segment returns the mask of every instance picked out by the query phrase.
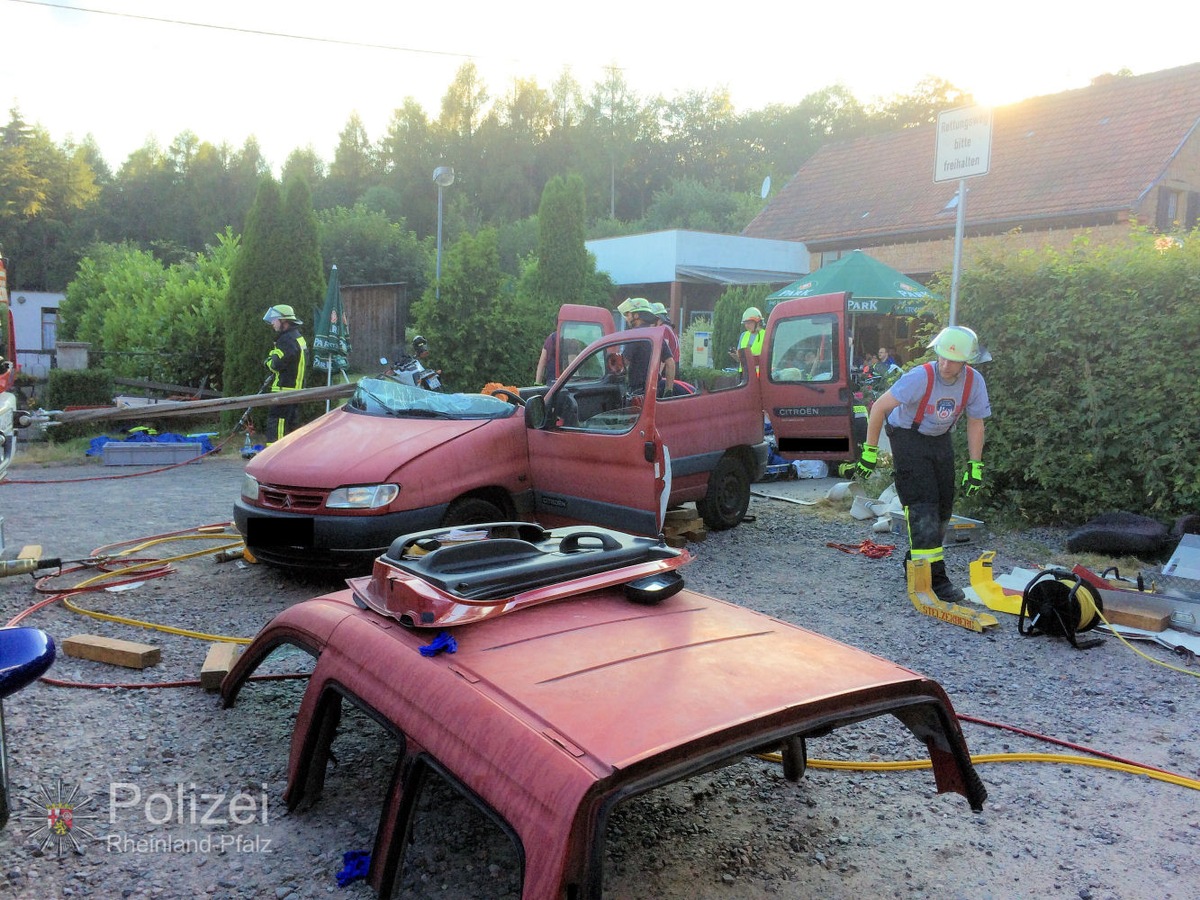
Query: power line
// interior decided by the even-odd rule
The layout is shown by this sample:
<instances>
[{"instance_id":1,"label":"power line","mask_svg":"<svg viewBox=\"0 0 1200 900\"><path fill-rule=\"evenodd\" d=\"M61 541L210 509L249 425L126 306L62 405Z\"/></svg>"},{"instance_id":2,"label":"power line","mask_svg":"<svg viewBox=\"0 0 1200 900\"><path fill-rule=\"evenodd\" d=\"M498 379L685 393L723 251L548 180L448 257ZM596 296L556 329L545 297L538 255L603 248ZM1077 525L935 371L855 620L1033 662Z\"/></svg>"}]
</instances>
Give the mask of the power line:
<instances>
[{"instance_id":1,"label":"power line","mask_svg":"<svg viewBox=\"0 0 1200 900\"><path fill-rule=\"evenodd\" d=\"M348 40L246 28L98 9L64 5L43 0L8 0L8 2L19 3L55 9L165 24L268 37L378 50L474 60L479 58L469 54Z\"/></svg>"}]
</instances>

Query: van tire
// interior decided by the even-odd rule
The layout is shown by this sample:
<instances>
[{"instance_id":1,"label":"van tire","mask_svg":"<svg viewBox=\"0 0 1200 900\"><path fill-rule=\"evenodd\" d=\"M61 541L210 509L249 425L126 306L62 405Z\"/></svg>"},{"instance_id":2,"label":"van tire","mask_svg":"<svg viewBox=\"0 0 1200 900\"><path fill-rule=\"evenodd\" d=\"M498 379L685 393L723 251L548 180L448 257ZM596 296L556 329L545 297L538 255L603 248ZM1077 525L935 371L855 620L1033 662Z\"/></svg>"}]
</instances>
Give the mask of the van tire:
<instances>
[{"instance_id":1,"label":"van tire","mask_svg":"<svg viewBox=\"0 0 1200 900\"><path fill-rule=\"evenodd\" d=\"M464 497L453 501L449 506L442 520L442 527L478 524L507 521L508 518L501 509L491 502L475 497Z\"/></svg>"},{"instance_id":2,"label":"van tire","mask_svg":"<svg viewBox=\"0 0 1200 900\"><path fill-rule=\"evenodd\" d=\"M731 529L742 521L748 508L750 499L750 480L745 467L733 456L726 454L720 460L710 476L705 497L696 501L696 507L708 529L716 531Z\"/></svg>"}]
</instances>

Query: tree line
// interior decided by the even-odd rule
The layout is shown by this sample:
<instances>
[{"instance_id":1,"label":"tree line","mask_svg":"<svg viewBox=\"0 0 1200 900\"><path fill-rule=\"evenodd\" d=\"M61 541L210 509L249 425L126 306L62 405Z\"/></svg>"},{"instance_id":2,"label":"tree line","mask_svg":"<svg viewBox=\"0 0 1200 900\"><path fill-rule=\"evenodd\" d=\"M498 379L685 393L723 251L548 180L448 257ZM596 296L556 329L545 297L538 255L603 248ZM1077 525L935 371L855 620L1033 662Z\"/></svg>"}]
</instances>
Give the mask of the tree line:
<instances>
[{"instance_id":1,"label":"tree line","mask_svg":"<svg viewBox=\"0 0 1200 900\"><path fill-rule=\"evenodd\" d=\"M408 280L418 294L424 290L424 260L437 227L436 191L430 176L439 164L455 168L456 182L445 190L444 243L487 227L497 228L500 261L512 275L536 243L536 215L545 185L555 176L578 175L583 181L589 238L675 227L736 233L761 209L760 186L768 174L780 186L825 142L934 122L939 111L971 101L963 92L939 78L922 81L911 91L868 105L837 84L792 103L737 113L726 90L694 91L671 98L636 96L616 67L587 91L566 70L549 88L518 78L494 98L472 62L457 71L434 118L409 96L395 109L384 134L370 137L357 114L350 114L328 165L310 146L293 150L279 169L281 184L298 175L306 181L321 224L323 261L337 262L344 283ZM0 135L0 248L10 263L10 285L13 289L59 291L76 277L78 264L94 244L129 244L169 265L204 252L228 230L240 236L262 180L273 171L253 135L239 148L208 142L186 130L164 148L150 140L112 170L93 137L59 143L14 107ZM350 250L347 258L329 259L326 250Z\"/></svg>"}]
</instances>

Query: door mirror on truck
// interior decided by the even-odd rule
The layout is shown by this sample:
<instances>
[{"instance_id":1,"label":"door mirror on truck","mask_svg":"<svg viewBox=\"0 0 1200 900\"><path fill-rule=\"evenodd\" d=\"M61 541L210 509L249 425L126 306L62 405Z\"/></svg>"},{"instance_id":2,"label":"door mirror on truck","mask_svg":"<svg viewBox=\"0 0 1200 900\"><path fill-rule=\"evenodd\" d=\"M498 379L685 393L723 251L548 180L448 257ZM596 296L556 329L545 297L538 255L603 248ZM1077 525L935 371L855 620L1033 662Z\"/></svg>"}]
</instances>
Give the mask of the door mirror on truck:
<instances>
[{"instance_id":1,"label":"door mirror on truck","mask_svg":"<svg viewBox=\"0 0 1200 900\"><path fill-rule=\"evenodd\" d=\"M547 411L545 398L542 394L527 398L524 409L525 413L525 422L527 427L539 430L545 427L547 419Z\"/></svg>"}]
</instances>

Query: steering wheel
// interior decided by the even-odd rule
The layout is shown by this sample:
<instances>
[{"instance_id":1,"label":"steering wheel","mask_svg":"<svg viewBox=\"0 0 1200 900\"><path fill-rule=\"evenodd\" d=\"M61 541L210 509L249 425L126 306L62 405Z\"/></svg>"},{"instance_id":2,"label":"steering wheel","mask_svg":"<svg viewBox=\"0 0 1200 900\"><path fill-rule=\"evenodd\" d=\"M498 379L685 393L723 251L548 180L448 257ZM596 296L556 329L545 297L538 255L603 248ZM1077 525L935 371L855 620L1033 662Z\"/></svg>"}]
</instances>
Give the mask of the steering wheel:
<instances>
[{"instance_id":1,"label":"steering wheel","mask_svg":"<svg viewBox=\"0 0 1200 900\"><path fill-rule=\"evenodd\" d=\"M516 406L521 407L525 406L525 400L517 393L506 388L493 388L491 392L493 396L500 396Z\"/></svg>"}]
</instances>

